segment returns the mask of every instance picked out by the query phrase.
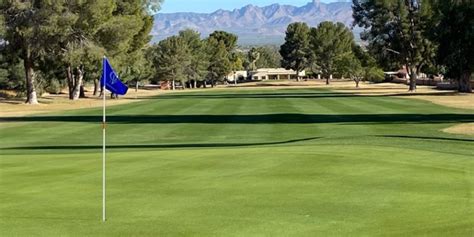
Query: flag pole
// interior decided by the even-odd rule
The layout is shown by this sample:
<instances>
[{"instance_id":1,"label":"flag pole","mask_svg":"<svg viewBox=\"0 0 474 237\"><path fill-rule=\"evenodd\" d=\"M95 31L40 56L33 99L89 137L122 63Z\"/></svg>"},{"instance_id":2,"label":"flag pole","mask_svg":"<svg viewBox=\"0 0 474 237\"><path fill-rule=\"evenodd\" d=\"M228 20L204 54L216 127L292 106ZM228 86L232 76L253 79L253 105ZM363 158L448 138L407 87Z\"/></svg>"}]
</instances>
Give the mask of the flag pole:
<instances>
[{"instance_id":1,"label":"flag pole","mask_svg":"<svg viewBox=\"0 0 474 237\"><path fill-rule=\"evenodd\" d=\"M102 180L102 220L104 223L106 220L106 95L105 82L105 77L101 79L104 80L102 83L102 88L103 94L102 92L103 100L103 121L102 123L103 139L102 165L103 167L102 171L103 175ZM105 76L106 74L105 61L106 57L104 55L103 60L103 72Z\"/></svg>"},{"instance_id":2,"label":"flag pole","mask_svg":"<svg viewBox=\"0 0 474 237\"><path fill-rule=\"evenodd\" d=\"M119 95L125 95L128 90L127 86L121 82L114 70L105 56L103 58L103 69L101 81L102 85L101 85L103 93L103 120L102 124L103 136L103 155L102 160L103 164L102 177L102 221L106 223L106 160L106 114L106 89L110 91L112 94Z\"/></svg>"}]
</instances>

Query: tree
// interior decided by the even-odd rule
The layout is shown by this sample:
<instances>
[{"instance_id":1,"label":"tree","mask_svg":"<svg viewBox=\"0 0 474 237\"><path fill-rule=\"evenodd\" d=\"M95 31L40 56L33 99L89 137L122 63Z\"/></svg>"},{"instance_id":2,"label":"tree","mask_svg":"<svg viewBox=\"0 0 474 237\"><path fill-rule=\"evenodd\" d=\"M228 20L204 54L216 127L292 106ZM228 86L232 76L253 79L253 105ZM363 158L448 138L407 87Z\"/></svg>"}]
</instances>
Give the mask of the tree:
<instances>
[{"instance_id":1,"label":"tree","mask_svg":"<svg viewBox=\"0 0 474 237\"><path fill-rule=\"evenodd\" d=\"M210 60L208 68L208 77L211 81L212 88L214 87L217 81L221 81L232 71L232 67L231 62L229 59L229 54L226 46L223 40L219 41L212 37L208 38L208 46L210 47L209 51L211 52Z\"/></svg>"},{"instance_id":2,"label":"tree","mask_svg":"<svg viewBox=\"0 0 474 237\"><path fill-rule=\"evenodd\" d=\"M56 19L51 22L51 27L56 30L54 41L48 42L53 46L48 49L48 55L42 58L41 63L47 67L40 68L44 74L50 74L58 68L63 68L63 73L57 77L66 78L70 99L76 100L80 97L85 97L83 85L87 78L93 77L95 82L97 82L100 69L99 66L101 59L106 53L105 48L101 45L98 33L101 28L113 17L112 12L115 7L115 3L111 0L97 1L90 0L80 1L57 1L55 6L59 9L55 15L49 15L50 19ZM97 85L94 91L97 92Z\"/></svg>"},{"instance_id":3,"label":"tree","mask_svg":"<svg viewBox=\"0 0 474 237\"><path fill-rule=\"evenodd\" d=\"M187 75L186 73L187 69L190 65L191 61L188 47L186 43L183 38L176 36L173 36L161 41L157 45L153 47L151 56L153 60L153 64L156 70L155 75L159 80L170 81L172 82L172 89L175 90L175 84L177 80L183 82L187 80Z\"/></svg>"},{"instance_id":4,"label":"tree","mask_svg":"<svg viewBox=\"0 0 474 237\"><path fill-rule=\"evenodd\" d=\"M362 65L360 60L352 54L345 54L340 60L340 66L344 68L343 69L348 75L356 84L356 88L359 88L359 85L360 81L364 80L365 71Z\"/></svg>"},{"instance_id":5,"label":"tree","mask_svg":"<svg viewBox=\"0 0 474 237\"><path fill-rule=\"evenodd\" d=\"M232 52L230 58L231 70L233 73L234 84L237 84L236 72L244 69L244 58L245 56L241 53L236 52Z\"/></svg>"},{"instance_id":6,"label":"tree","mask_svg":"<svg viewBox=\"0 0 474 237\"><path fill-rule=\"evenodd\" d=\"M458 79L458 88L459 92L463 92L472 93L472 87L470 83L474 68L474 4L469 0L435 0L435 17L430 28L435 30L431 31L432 39L439 44L438 57L438 61L447 68L448 76Z\"/></svg>"},{"instance_id":7,"label":"tree","mask_svg":"<svg viewBox=\"0 0 474 237\"><path fill-rule=\"evenodd\" d=\"M434 55L434 44L426 38L426 33L430 20L433 15L432 7L429 1L423 1L422 5L420 0L402 0L386 1L364 0L353 0L353 10L354 24L366 29L361 35L362 40L368 40L371 48L376 50L378 54L382 55L393 54L391 55L400 65L406 65L410 75L410 91L416 91L416 86L417 74L421 71L422 67L426 65L428 61L433 59Z\"/></svg>"},{"instance_id":8,"label":"tree","mask_svg":"<svg viewBox=\"0 0 474 237\"><path fill-rule=\"evenodd\" d=\"M14 53L8 52L9 48L4 44L0 44L0 88L9 90L24 91L25 89L25 84L23 80L24 78L24 69L22 60L16 55Z\"/></svg>"},{"instance_id":9,"label":"tree","mask_svg":"<svg viewBox=\"0 0 474 237\"><path fill-rule=\"evenodd\" d=\"M252 48L248 53L249 66L249 70L252 71L254 71L258 69L257 65L257 61L259 60L261 55L260 54L259 50L256 48Z\"/></svg>"},{"instance_id":10,"label":"tree","mask_svg":"<svg viewBox=\"0 0 474 237\"><path fill-rule=\"evenodd\" d=\"M0 2L1 17L0 21L5 20L6 30L5 34L0 36L0 44L5 39L8 46L22 57L25 67L25 77L27 82L27 95L29 103L37 103L36 98L37 80L42 76L50 78L67 78L70 95L70 99L77 99L79 94L84 96L83 81L93 78L96 93L100 71L100 63L103 55L107 55L122 76L136 71L128 68L138 66L130 62L131 58L137 60L143 57L143 48L151 39L149 35L153 24L153 17L146 13L158 10L162 0L87 0L53 1L39 0ZM64 67L62 74L57 72L58 67Z\"/></svg>"},{"instance_id":11,"label":"tree","mask_svg":"<svg viewBox=\"0 0 474 237\"><path fill-rule=\"evenodd\" d=\"M282 58L281 65L287 69L291 69L297 72L297 80L300 81L300 72L306 68L308 63L309 29L308 25L305 23L297 22L289 25L286 32L285 43L281 46L280 51Z\"/></svg>"},{"instance_id":12,"label":"tree","mask_svg":"<svg viewBox=\"0 0 474 237\"><path fill-rule=\"evenodd\" d=\"M162 1L158 0L116 0L116 6L112 12L112 18L105 22L97 32L98 44L105 48L108 57L114 65L114 68L120 72L122 78L130 78L137 79L127 74L139 71L143 71L142 65L130 62L131 59L141 60L144 57L143 50L151 40L150 32L153 25L153 17L150 11L158 10Z\"/></svg>"},{"instance_id":13,"label":"tree","mask_svg":"<svg viewBox=\"0 0 474 237\"><path fill-rule=\"evenodd\" d=\"M326 84L329 84L330 80L335 72L339 72L340 74L344 74L345 66L341 65L345 63L345 60L352 59L352 46L354 43L354 38L352 33L343 23L321 22L317 28L312 28L310 32L310 47L312 56L321 69L326 79Z\"/></svg>"},{"instance_id":14,"label":"tree","mask_svg":"<svg viewBox=\"0 0 474 237\"><path fill-rule=\"evenodd\" d=\"M221 81L229 74L233 71L236 71L239 66L236 60L238 59L237 55L235 51L237 44L238 37L234 34L223 31L215 31L210 34L207 42L210 49L211 55L210 63L215 65L209 67L208 72L211 79L212 86L214 87L217 81ZM221 58L223 54L227 55L227 59L221 62L217 62L215 58L211 56ZM220 44L223 43L225 52L221 52ZM220 74L226 72L225 76ZM221 67L223 68L216 68ZM212 71L210 69L211 67Z\"/></svg>"},{"instance_id":15,"label":"tree","mask_svg":"<svg viewBox=\"0 0 474 237\"><path fill-rule=\"evenodd\" d=\"M229 74L239 66L236 60L238 59L237 55L235 51L237 44L238 37L236 35L223 31L216 31L210 34L206 42L207 46L207 51L210 57L209 61L208 70L208 77L211 81L212 86L214 87L217 81L222 81Z\"/></svg>"},{"instance_id":16,"label":"tree","mask_svg":"<svg viewBox=\"0 0 474 237\"><path fill-rule=\"evenodd\" d=\"M150 79L153 75L153 65L150 59L149 61L146 54L148 49L143 49L143 52L134 54L134 58L130 58L130 64L120 71L121 76L121 80L131 83L135 86L135 90L137 93L139 88L140 82Z\"/></svg>"},{"instance_id":17,"label":"tree","mask_svg":"<svg viewBox=\"0 0 474 237\"><path fill-rule=\"evenodd\" d=\"M278 51L278 49L272 46L262 46L264 47L259 47L255 49L257 50L259 54L259 58L255 61L255 64L257 68L277 68L281 67L281 64L282 58Z\"/></svg>"},{"instance_id":18,"label":"tree","mask_svg":"<svg viewBox=\"0 0 474 237\"><path fill-rule=\"evenodd\" d=\"M189 50L190 64L186 69L185 73L186 73L187 80L191 88L197 88L197 82L205 80L205 77L207 73L207 68L209 64L209 56L206 49L206 41L202 40L199 32L189 29L179 32L179 36L183 39L187 46Z\"/></svg>"},{"instance_id":19,"label":"tree","mask_svg":"<svg viewBox=\"0 0 474 237\"><path fill-rule=\"evenodd\" d=\"M243 67L244 61L244 55L243 55L240 53L233 53L231 62L232 66L231 64L232 71L237 71L244 70L244 65Z\"/></svg>"},{"instance_id":20,"label":"tree","mask_svg":"<svg viewBox=\"0 0 474 237\"><path fill-rule=\"evenodd\" d=\"M84 92L84 86L86 75L90 78L94 78L95 83L94 94L96 95L98 90L97 81L100 76L100 66L101 58L106 54L105 49L88 41L83 42L78 42L70 43L64 50L64 54L61 59L66 70L66 78L68 83L69 95L69 99L74 100L85 97Z\"/></svg>"},{"instance_id":21,"label":"tree","mask_svg":"<svg viewBox=\"0 0 474 237\"><path fill-rule=\"evenodd\" d=\"M53 15L57 15L58 6L52 2L46 1L2 1L0 4L0 12L2 16L3 26L3 34L4 40L8 42L7 46L15 50L16 52L23 61L25 75L27 104L38 104L36 88L36 79L37 60L47 52L47 48L51 46L50 42L56 33L51 23L57 20L57 18L49 18Z\"/></svg>"},{"instance_id":22,"label":"tree","mask_svg":"<svg viewBox=\"0 0 474 237\"><path fill-rule=\"evenodd\" d=\"M238 37L235 35L234 34L223 31L214 31L214 32L210 34L209 39L214 39L218 42L222 41L224 44L227 52L229 53L233 51L234 51L237 46L237 43Z\"/></svg>"},{"instance_id":23,"label":"tree","mask_svg":"<svg viewBox=\"0 0 474 237\"><path fill-rule=\"evenodd\" d=\"M162 3L163 5L164 0L142 0L142 5L143 9L145 9L148 14L148 15L152 16L158 13L161 8Z\"/></svg>"},{"instance_id":24,"label":"tree","mask_svg":"<svg viewBox=\"0 0 474 237\"><path fill-rule=\"evenodd\" d=\"M352 49L352 51L355 57L360 63L363 69L364 73L364 80L370 81L373 82L382 82L384 79L384 72L379 66L376 59L365 49L359 45L353 44Z\"/></svg>"}]
</instances>

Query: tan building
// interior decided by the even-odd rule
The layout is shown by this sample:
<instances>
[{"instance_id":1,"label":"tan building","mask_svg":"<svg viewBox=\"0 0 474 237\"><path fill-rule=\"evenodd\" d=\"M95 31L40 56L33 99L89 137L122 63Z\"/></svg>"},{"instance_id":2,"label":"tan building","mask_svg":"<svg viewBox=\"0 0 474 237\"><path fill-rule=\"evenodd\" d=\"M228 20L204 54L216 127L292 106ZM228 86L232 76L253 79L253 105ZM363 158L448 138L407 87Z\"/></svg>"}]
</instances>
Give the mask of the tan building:
<instances>
[{"instance_id":1,"label":"tan building","mask_svg":"<svg viewBox=\"0 0 474 237\"><path fill-rule=\"evenodd\" d=\"M255 70L257 71L250 72L250 77L251 76L253 80L278 80L291 79L295 79L297 78L296 71L292 70L287 70L283 68L262 68L260 69ZM303 77L307 74L303 71L299 73L299 77Z\"/></svg>"}]
</instances>

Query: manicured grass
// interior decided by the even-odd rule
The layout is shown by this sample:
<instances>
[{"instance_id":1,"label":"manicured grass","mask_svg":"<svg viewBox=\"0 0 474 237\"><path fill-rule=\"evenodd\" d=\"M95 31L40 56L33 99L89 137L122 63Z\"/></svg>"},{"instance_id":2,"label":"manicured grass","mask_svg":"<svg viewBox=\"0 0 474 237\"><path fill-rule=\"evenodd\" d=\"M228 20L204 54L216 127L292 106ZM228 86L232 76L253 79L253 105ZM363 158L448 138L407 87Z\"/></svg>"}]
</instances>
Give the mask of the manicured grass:
<instances>
[{"instance_id":1,"label":"manicured grass","mask_svg":"<svg viewBox=\"0 0 474 237\"><path fill-rule=\"evenodd\" d=\"M108 222L101 224L101 109L72 111L60 114L17 118L1 118L0 131L0 236L344 236L474 236L474 137L442 133L441 129L463 122L474 122L473 111L447 108L422 101L379 96L365 97L313 89L256 90L214 90L159 96L142 102L109 108L108 145Z\"/></svg>"}]
</instances>

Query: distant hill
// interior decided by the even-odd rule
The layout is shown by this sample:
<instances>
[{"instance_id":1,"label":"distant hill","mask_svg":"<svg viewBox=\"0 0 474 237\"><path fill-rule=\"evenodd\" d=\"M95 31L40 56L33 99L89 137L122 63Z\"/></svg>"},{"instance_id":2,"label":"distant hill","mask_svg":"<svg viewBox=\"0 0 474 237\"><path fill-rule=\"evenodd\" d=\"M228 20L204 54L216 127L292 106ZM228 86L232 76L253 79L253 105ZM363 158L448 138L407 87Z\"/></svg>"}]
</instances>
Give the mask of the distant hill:
<instances>
[{"instance_id":1,"label":"distant hill","mask_svg":"<svg viewBox=\"0 0 474 237\"><path fill-rule=\"evenodd\" d=\"M275 4L264 7L260 7L252 5L248 5L240 9L236 9L232 11L220 10L208 14L204 13L162 13L155 15L155 21L152 33L155 41L177 34L181 30L188 28L194 29L200 32L204 37L216 30L223 30L237 34L239 37L239 44L243 45L256 44L281 44L284 39L285 31L289 23L298 22L305 22L312 26L316 26L323 21L334 21L341 22L349 26L352 22L352 11L350 2L321 3L317 0L313 1L301 7L286 5Z\"/></svg>"}]
</instances>

